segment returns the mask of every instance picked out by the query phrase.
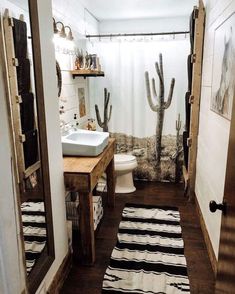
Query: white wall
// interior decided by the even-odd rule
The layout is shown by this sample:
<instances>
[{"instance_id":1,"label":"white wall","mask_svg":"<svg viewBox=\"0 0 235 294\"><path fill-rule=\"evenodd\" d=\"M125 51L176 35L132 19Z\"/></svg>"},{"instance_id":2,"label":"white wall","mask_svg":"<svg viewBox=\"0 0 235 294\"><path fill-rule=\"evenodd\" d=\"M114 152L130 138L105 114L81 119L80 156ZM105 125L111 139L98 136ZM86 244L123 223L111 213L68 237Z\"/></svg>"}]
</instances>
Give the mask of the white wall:
<instances>
[{"instance_id":1,"label":"white wall","mask_svg":"<svg viewBox=\"0 0 235 294\"><path fill-rule=\"evenodd\" d=\"M0 293L7 293L11 294L18 293L25 288L25 279L23 259L21 248L19 223L18 218L18 210L15 189L15 179L11 148L11 141L8 120L9 119L7 110L5 80L5 75L3 57L2 29L1 28L0 43L0 54L2 54L0 57L0 160L1 164L0 173L0 218L1 216L0 228ZM25 11L6 0L0 2L0 7L1 21L6 8L12 11L12 16L19 17L20 14L25 12Z\"/></svg>"},{"instance_id":2,"label":"white wall","mask_svg":"<svg viewBox=\"0 0 235 294\"><path fill-rule=\"evenodd\" d=\"M42 283L40 288L47 289L68 251L65 211L63 168L60 132L59 101L57 97L57 86L55 67L55 49L52 41L53 37L53 32L47 28L52 26L52 13L51 0L45 1L38 1L38 9L40 17L40 30L44 89L48 144L50 177L52 201L53 222L54 226L55 254L55 260ZM19 231L17 220L17 207L15 203L14 183L11 164L11 157L10 142L8 126L8 115L6 107L6 97L4 84L2 64L0 62L0 137L1 141L0 148L0 160L1 164L0 175L0 215L1 219L0 228L0 293L6 293L13 294L21 292L25 287L23 263L18 239ZM86 32L93 33L97 33L97 22L89 13L85 8L86 1L66 1L53 0L53 15L58 20L62 20L65 24L71 26L76 41L77 47L85 49L86 45L84 35ZM73 80L71 76L67 71L71 66L71 56L67 54L62 54L57 57L61 60L63 80L64 80L63 96L67 102L65 108L68 113L65 119L69 121L69 112L72 116L74 110L78 111L78 103L76 93L77 87L81 85L86 86L86 81L82 79ZM4 0L0 2L1 15L5 8L9 8L13 16L18 18L21 13L27 16L27 1L8 0Z\"/></svg>"},{"instance_id":3,"label":"white wall","mask_svg":"<svg viewBox=\"0 0 235 294\"><path fill-rule=\"evenodd\" d=\"M189 31L189 16L183 16L181 17L162 18L146 19L141 19L119 20L105 20L99 22L99 30L101 34L118 33L151 33L156 32L179 31Z\"/></svg>"},{"instance_id":4,"label":"white wall","mask_svg":"<svg viewBox=\"0 0 235 294\"><path fill-rule=\"evenodd\" d=\"M52 41L53 37L53 30L48 30L48 26L52 26L52 9L50 0L45 1L38 1L38 6L39 20L41 44L42 64L45 104L45 110L47 130L50 178L51 186L52 207L54 231L55 251L55 260L47 274L44 280L47 289L48 288L56 272L60 266L64 258L68 251L68 244L65 211L65 198L63 170L62 151L59 122L59 111L58 113L59 105L57 95L55 63L55 57L54 46Z\"/></svg>"},{"instance_id":5,"label":"white wall","mask_svg":"<svg viewBox=\"0 0 235 294\"><path fill-rule=\"evenodd\" d=\"M232 11L235 11L235 1L233 0L220 1L216 0L207 0L205 4L206 6L206 22L204 46L204 54L202 80L201 102L200 111L200 119L198 145L198 150L196 176L196 194L207 228L216 257L218 257L221 219L221 212L218 211L213 214L209 211L209 203L212 199L219 203L223 200L226 165L230 123L229 121L210 110L210 106L212 79L214 33L216 28L231 15Z\"/></svg>"},{"instance_id":6,"label":"white wall","mask_svg":"<svg viewBox=\"0 0 235 294\"><path fill-rule=\"evenodd\" d=\"M69 124L75 124L74 118L74 114L77 114L79 126L82 127L90 116L89 105L89 97L88 87L89 79L80 78L76 77L74 80L69 70L74 69L75 61L75 54L70 54L64 50L56 50L56 58L60 65L62 73L62 89L60 101L60 107L63 107L64 112L60 116L60 121ZM86 51L86 43L85 34L98 34L98 21L87 11L86 6L89 1L78 1L74 0L68 1L52 0L53 8L53 15L57 21L59 20L71 27L74 37L75 48L82 49L84 54ZM80 118L79 111L78 88L84 88L86 95L86 116Z\"/></svg>"},{"instance_id":7,"label":"white wall","mask_svg":"<svg viewBox=\"0 0 235 294\"><path fill-rule=\"evenodd\" d=\"M60 0L52 0L53 12L53 16L56 18L61 19L65 21L66 19L66 24L71 26L73 30L77 31L80 35L84 36L86 34L94 34L98 32L98 25L97 21L89 12L86 7L88 6L89 2L89 0L72 0L68 1Z\"/></svg>"},{"instance_id":8,"label":"white wall","mask_svg":"<svg viewBox=\"0 0 235 294\"><path fill-rule=\"evenodd\" d=\"M52 13L50 1L38 1L38 9L40 16L40 29L42 60L45 102L48 143L49 162L52 204L53 223L54 227L55 253L55 260L42 283L48 288L54 276L68 251L67 230L66 225L65 212L63 168L62 153L59 122L59 105L57 95L54 46L52 42L53 34L52 30L48 30L48 26L52 26ZM1 164L0 175L0 214L1 218L0 231L0 245L2 258L0 268L0 281L4 281L0 288L0 293L7 293L11 294L20 293L25 286L24 277L22 267L22 255L19 246L19 239L18 241L19 230L17 226L17 207L15 201L13 174L11 166L11 153L8 124L8 115L6 107L6 98L3 80L3 71L1 62L0 73L0 136L1 140L0 149L0 160ZM2 12L5 8L9 8L12 16L19 17L20 12L27 15L27 11L23 11L16 6L7 1L3 1L0 6Z\"/></svg>"}]
</instances>

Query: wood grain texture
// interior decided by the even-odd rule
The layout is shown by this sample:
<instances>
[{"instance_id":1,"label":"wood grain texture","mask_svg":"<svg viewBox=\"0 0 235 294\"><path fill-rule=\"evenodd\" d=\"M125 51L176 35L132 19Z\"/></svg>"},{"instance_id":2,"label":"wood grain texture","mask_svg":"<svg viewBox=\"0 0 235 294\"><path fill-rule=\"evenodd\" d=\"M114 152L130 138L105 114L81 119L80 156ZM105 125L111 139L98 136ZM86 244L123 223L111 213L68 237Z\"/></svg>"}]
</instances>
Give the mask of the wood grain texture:
<instances>
[{"instance_id":1,"label":"wood grain texture","mask_svg":"<svg viewBox=\"0 0 235 294\"><path fill-rule=\"evenodd\" d=\"M202 66L203 44L204 37L205 15L205 9L202 0L199 0L198 14L198 18L195 19L195 27L194 46L194 50L195 62L193 63L192 86L192 91L191 95L194 97L193 102L191 105L190 127L189 138L191 141L191 145L189 148L189 161L188 165L189 183L189 195L191 200L194 196L195 185L196 171L197 146L198 135L199 125L199 112L200 106L201 86Z\"/></svg>"},{"instance_id":2,"label":"wood grain texture","mask_svg":"<svg viewBox=\"0 0 235 294\"><path fill-rule=\"evenodd\" d=\"M64 173L89 173L93 172L94 168L109 154L110 150L115 150L113 149L114 147L115 139L109 139L109 141L108 145L101 154L95 157L90 157L68 156L64 156L63 160L64 164Z\"/></svg>"},{"instance_id":3,"label":"wood grain texture","mask_svg":"<svg viewBox=\"0 0 235 294\"><path fill-rule=\"evenodd\" d=\"M20 185L16 185L20 182L17 163L17 154L14 143L15 139L14 128L14 124L12 123L11 102L11 95L10 82L8 78L8 67L7 60L6 47L4 31L4 26L3 21L0 27L0 43L2 44L0 47L1 59L0 61L2 65L2 69L4 78L4 82L7 99L7 103L8 118L9 128L10 134L9 134L11 146L12 150L11 151L12 156L11 160L12 178L12 182L15 186L16 209L18 213L16 215L16 223L19 224L19 240L18 244L19 248L18 248L20 256L19 261L21 265L25 265L26 263L24 247L24 242L23 231L22 220L20 210L21 200L20 189ZM26 279L27 275L26 270L26 266L22 275L22 279ZM4 16L5 19L9 17L9 11L6 9ZM26 293L25 288L21 293Z\"/></svg>"},{"instance_id":4,"label":"wood grain texture","mask_svg":"<svg viewBox=\"0 0 235 294\"><path fill-rule=\"evenodd\" d=\"M16 171L18 179L18 183L20 184L20 190L23 190L23 178L24 178L23 174L25 170L25 166L23 146L22 142L20 141L20 137L22 134L21 122L20 113L20 105L16 99L19 95L18 90L18 86L16 66L17 62L12 60L16 60L15 58L15 54L13 32L12 27L13 23L13 19L9 17L8 12L6 10L3 20L4 31L6 51L7 63L7 69L9 88L9 96L8 107L10 111L9 116L11 117L11 121L13 134L13 138L14 146L12 146L15 153L15 158L17 167Z\"/></svg>"},{"instance_id":5,"label":"wood grain texture","mask_svg":"<svg viewBox=\"0 0 235 294\"><path fill-rule=\"evenodd\" d=\"M217 266L218 264L214 251L206 226L201 210L197 199L195 195L195 200L196 208L201 226L201 228L203 235L204 239L207 249L211 264L212 268L214 272L215 278L217 274ZM209 207L208 208L209 210Z\"/></svg>"},{"instance_id":6,"label":"wood grain texture","mask_svg":"<svg viewBox=\"0 0 235 294\"><path fill-rule=\"evenodd\" d=\"M228 150L225 182L224 195L223 201L227 203L227 207L226 216L224 213L222 216L221 230L219 251L218 272L216 287L216 293L235 293L235 279L234 275L235 271L235 252L234 248L235 244L235 184L235 97L233 97L233 104L231 121L230 130Z\"/></svg>"},{"instance_id":7,"label":"wood grain texture","mask_svg":"<svg viewBox=\"0 0 235 294\"><path fill-rule=\"evenodd\" d=\"M64 178L66 190L79 192L79 222L80 236L78 237L80 241L80 245L75 248L75 251L79 253L78 256L81 263L90 265L94 263L95 259L94 223L93 222L93 212L92 193L98 181L104 172L107 171L107 175L108 187L107 185L108 203L110 206L114 206L115 198L115 186L114 163L114 157L115 139L110 139L108 145L100 155L96 157L72 157L64 156Z\"/></svg>"},{"instance_id":8,"label":"wood grain texture","mask_svg":"<svg viewBox=\"0 0 235 294\"><path fill-rule=\"evenodd\" d=\"M81 193L80 191L79 196L79 227L81 236L80 237L81 246L79 246L79 259L81 263L89 265L94 263L95 259L95 251L94 230L93 205L93 199L92 201L93 196L92 193Z\"/></svg>"},{"instance_id":9,"label":"wood grain texture","mask_svg":"<svg viewBox=\"0 0 235 294\"><path fill-rule=\"evenodd\" d=\"M95 157L74 157L64 156L63 160L64 164L64 177L66 190L71 191L92 192L96 185L99 179L102 175L113 158L114 157L115 139L109 139L109 144L99 156Z\"/></svg>"},{"instance_id":10,"label":"wood grain texture","mask_svg":"<svg viewBox=\"0 0 235 294\"><path fill-rule=\"evenodd\" d=\"M43 75L42 71L41 42L40 37L41 33L39 27L39 23L38 0L29 0L29 11L32 42L34 73L35 87L36 101L38 121L39 135L39 142L41 164L42 178L44 196L45 210L46 214L47 234L47 250L45 258L40 263L38 262L35 266L36 273L34 277L30 276L28 280L29 293L34 293L38 287L45 276L47 272L51 266L55 258L54 238L53 221L52 215L51 196L50 182L49 167L48 157L47 138L47 131L45 113L44 94Z\"/></svg>"},{"instance_id":11,"label":"wood grain texture","mask_svg":"<svg viewBox=\"0 0 235 294\"><path fill-rule=\"evenodd\" d=\"M64 173L64 177L65 187L67 191L78 191L85 192L90 191L90 174L79 174L78 176L78 173Z\"/></svg>"},{"instance_id":12,"label":"wood grain texture","mask_svg":"<svg viewBox=\"0 0 235 294\"><path fill-rule=\"evenodd\" d=\"M72 254L70 250L69 250L62 263L57 271L49 288L47 292L49 294L59 294L62 287L71 269L72 265Z\"/></svg>"},{"instance_id":13,"label":"wood grain texture","mask_svg":"<svg viewBox=\"0 0 235 294\"><path fill-rule=\"evenodd\" d=\"M87 70L83 69L85 70L72 70L70 71L74 79L76 77L83 76L84 78L87 77L91 77L102 76L100 77L104 76L104 72L103 71L93 70Z\"/></svg>"},{"instance_id":14,"label":"wood grain texture","mask_svg":"<svg viewBox=\"0 0 235 294\"><path fill-rule=\"evenodd\" d=\"M107 182L107 203L109 207L113 207L114 209L115 203L115 189L116 179L114 171L114 159L112 159L109 164L106 170Z\"/></svg>"},{"instance_id":15,"label":"wood grain texture","mask_svg":"<svg viewBox=\"0 0 235 294\"><path fill-rule=\"evenodd\" d=\"M121 214L126 202L158 205L167 205L178 206L180 211L183 236L185 248L185 252L188 268L188 273L190 282L191 294L214 294L214 285L215 279L208 255L196 210L195 204L188 202L183 195L183 186L166 183L142 182L134 182L137 189L134 193L128 194L117 194L115 208L106 209L104 215L102 224L96 237L96 260L93 267L87 267L80 264L75 260L71 271L61 291L64 294L101 294L103 277L110 258L112 250L116 243L118 227L121 220Z\"/></svg>"}]
</instances>

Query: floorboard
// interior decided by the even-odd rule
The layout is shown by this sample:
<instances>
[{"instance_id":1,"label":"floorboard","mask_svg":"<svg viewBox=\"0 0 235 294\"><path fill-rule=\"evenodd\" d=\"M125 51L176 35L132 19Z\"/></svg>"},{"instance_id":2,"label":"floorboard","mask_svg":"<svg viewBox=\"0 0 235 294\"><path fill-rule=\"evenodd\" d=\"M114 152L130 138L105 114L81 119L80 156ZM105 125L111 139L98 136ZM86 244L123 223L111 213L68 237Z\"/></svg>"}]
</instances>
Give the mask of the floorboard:
<instances>
[{"instance_id":1,"label":"floorboard","mask_svg":"<svg viewBox=\"0 0 235 294\"><path fill-rule=\"evenodd\" d=\"M104 216L96 237L96 261L93 267L81 266L76 260L76 253L73 263L72 269L62 289L61 293L66 294L101 294L103 276L108 265L112 250L116 243L118 227L121 219L121 214L126 202L160 205L178 206L181 216L181 223L185 248L185 252L188 268L188 274L190 282L191 294L199 293L206 294L210 294L214 293L214 286L215 280L208 256L200 227L199 221L194 204L188 202L183 195L183 186L169 183L143 182L135 182L137 188L136 192L129 194L117 194L116 201L116 205L115 209L106 208ZM76 247L76 238L74 242Z\"/></svg>"}]
</instances>

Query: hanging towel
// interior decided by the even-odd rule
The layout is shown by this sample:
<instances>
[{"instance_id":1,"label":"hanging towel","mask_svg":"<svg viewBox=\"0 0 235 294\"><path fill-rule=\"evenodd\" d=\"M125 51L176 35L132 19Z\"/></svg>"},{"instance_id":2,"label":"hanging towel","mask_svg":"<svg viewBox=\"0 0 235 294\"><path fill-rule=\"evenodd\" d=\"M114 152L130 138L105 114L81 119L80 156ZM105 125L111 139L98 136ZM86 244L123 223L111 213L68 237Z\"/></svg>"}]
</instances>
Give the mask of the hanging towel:
<instances>
[{"instance_id":1,"label":"hanging towel","mask_svg":"<svg viewBox=\"0 0 235 294\"><path fill-rule=\"evenodd\" d=\"M29 59L18 59L17 73L18 89L19 94L21 95L24 93L29 93L30 89L30 63Z\"/></svg>"},{"instance_id":2,"label":"hanging towel","mask_svg":"<svg viewBox=\"0 0 235 294\"><path fill-rule=\"evenodd\" d=\"M184 163L187 170L188 170L188 156L189 148L187 144L187 140L189 136L189 132L185 131L183 133L183 143L184 159Z\"/></svg>"},{"instance_id":3,"label":"hanging towel","mask_svg":"<svg viewBox=\"0 0 235 294\"><path fill-rule=\"evenodd\" d=\"M192 88L192 74L193 66L191 60L191 55L188 55L187 61L187 65L188 79L188 91L191 92Z\"/></svg>"},{"instance_id":4,"label":"hanging towel","mask_svg":"<svg viewBox=\"0 0 235 294\"><path fill-rule=\"evenodd\" d=\"M30 166L37 162L38 158L38 143L37 134L37 130L33 130L25 133L26 140L23 144L24 154L25 163L25 167L26 169Z\"/></svg>"},{"instance_id":5,"label":"hanging towel","mask_svg":"<svg viewBox=\"0 0 235 294\"><path fill-rule=\"evenodd\" d=\"M191 49L191 53L193 53L194 47L194 40L195 22L194 15L194 11L192 11L190 18L189 29L190 27L190 41Z\"/></svg>"},{"instance_id":6,"label":"hanging towel","mask_svg":"<svg viewBox=\"0 0 235 294\"><path fill-rule=\"evenodd\" d=\"M32 93L26 93L28 94L23 94L21 95L22 101L22 103L20 103L20 108L21 122L22 132L23 134L34 129L34 97Z\"/></svg>"},{"instance_id":7,"label":"hanging towel","mask_svg":"<svg viewBox=\"0 0 235 294\"><path fill-rule=\"evenodd\" d=\"M185 130L188 131L189 131L190 125L191 108L191 103L190 105L189 100L191 94L190 92L186 92L185 97L185 111L186 115Z\"/></svg>"},{"instance_id":8,"label":"hanging towel","mask_svg":"<svg viewBox=\"0 0 235 294\"><path fill-rule=\"evenodd\" d=\"M15 57L19 59L25 59L27 54L27 27L26 22L13 18L13 24L14 22L13 31L14 43L15 53Z\"/></svg>"}]
</instances>

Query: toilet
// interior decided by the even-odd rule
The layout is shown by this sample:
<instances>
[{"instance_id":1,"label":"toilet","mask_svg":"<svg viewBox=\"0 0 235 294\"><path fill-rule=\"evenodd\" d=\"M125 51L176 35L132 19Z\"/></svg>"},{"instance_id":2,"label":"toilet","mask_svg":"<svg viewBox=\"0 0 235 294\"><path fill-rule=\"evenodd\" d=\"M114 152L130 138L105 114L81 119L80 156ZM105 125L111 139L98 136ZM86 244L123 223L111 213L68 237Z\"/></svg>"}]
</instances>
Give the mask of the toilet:
<instances>
[{"instance_id":1,"label":"toilet","mask_svg":"<svg viewBox=\"0 0 235 294\"><path fill-rule=\"evenodd\" d=\"M125 154L115 154L114 157L114 166L116 174L116 183L115 192L118 193L130 193L135 191L136 189L133 182L133 173L132 175L133 170L137 167L137 162L136 157L131 155Z\"/></svg>"}]
</instances>

